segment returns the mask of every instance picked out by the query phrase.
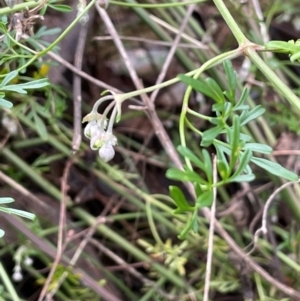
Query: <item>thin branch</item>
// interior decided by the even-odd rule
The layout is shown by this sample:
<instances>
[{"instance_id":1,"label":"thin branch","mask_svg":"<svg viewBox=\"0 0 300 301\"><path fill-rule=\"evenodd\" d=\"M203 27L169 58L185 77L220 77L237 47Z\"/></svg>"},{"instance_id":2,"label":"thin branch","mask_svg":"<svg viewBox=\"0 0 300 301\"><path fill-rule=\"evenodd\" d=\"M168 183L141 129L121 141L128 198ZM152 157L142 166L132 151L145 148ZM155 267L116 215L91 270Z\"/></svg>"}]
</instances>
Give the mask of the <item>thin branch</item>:
<instances>
[{"instance_id":1,"label":"thin branch","mask_svg":"<svg viewBox=\"0 0 300 301\"><path fill-rule=\"evenodd\" d=\"M217 158L214 154L213 159L213 202L211 208L210 222L209 237L208 243L207 260L206 266L205 281L204 294L203 301L208 301L209 299L210 281L212 264L213 250L213 243L214 233L215 223L216 203L217 189L215 184L217 183Z\"/></svg>"},{"instance_id":2,"label":"thin branch","mask_svg":"<svg viewBox=\"0 0 300 301\"><path fill-rule=\"evenodd\" d=\"M263 211L262 218L262 226L255 232L253 240L253 248L246 254L249 256L251 255L256 248L258 240L261 234L266 235L268 232L267 224L268 216L268 212L271 205L276 196L284 189L289 186L299 183L300 183L300 178L298 181L294 182L288 182L284 184L278 188L271 194L266 203Z\"/></svg>"},{"instance_id":3,"label":"thin branch","mask_svg":"<svg viewBox=\"0 0 300 301\"><path fill-rule=\"evenodd\" d=\"M57 253L54 261L46 281L44 285L41 293L39 297L38 301L42 301L44 298L49 287L57 267L61 259L63 252L64 247L63 249L64 232L66 220L66 212L67 194L68 186L67 181L68 183L68 178L73 161L72 159L69 159L65 167L63 175L61 187L62 193L62 197L60 205L59 226L58 234L57 249ZM46 298L46 301L48 301L51 299Z\"/></svg>"},{"instance_id":4,"label":"thin branch","mask_svg":"<svg viewBox=\"0 0 300 301\"><path fill-rule=\"evenodd\" d=\"M123 36L119 35L120 39L126 41L134 41L151 44L159 46L167 47L171 47L173 46L173 42L164 42L164 41L148 39L139 37L131 36ZM185 43L178 43L177 47L183 48L196 49L202 49L207 50L208 48L209 47L203 44L202 45L202 46L198 44L197 45L193 45ZM101 36L99 37L94 37L93 40L103 41L112 40L112 37L110 36Z\"/></svg>"},{"instance_id":5,"label":"thin branch","mask_svg":"<svg viewBox=\"0 0 300 301\"><path fill-rule=\"evenodd\" d=\"M173 42L173 44L163 65L160 73L157 79L155 84L159 84L163 81L165 77L170 64L173 58L179 43L182 37L182 35L195 8L195 5L190 5L186 11L184 19L183 19L179 30ZM159 91L159 89L155 89L152 93L150 97L150 102L154 102L156 98Z\"/></svg>"},{"instance_id":6,"label":"thin branch","mask_svg":"<svg viewBox=\"0 0 300 301\"><path fill-rule=\"evenodd\" d=\"M74 105L73 119L74 129L72 144L72 148L74 155L78 151L81 143L82 137L82 125L81 121L82 117L82 107L81 109L82 104L81 83L81 77L74 73L73 89ZM88 22L82 25L81 24L78 40L74 61L74 66L81 71L82 67L83 56L89 23Z\"/></svg>"}]
</instances>

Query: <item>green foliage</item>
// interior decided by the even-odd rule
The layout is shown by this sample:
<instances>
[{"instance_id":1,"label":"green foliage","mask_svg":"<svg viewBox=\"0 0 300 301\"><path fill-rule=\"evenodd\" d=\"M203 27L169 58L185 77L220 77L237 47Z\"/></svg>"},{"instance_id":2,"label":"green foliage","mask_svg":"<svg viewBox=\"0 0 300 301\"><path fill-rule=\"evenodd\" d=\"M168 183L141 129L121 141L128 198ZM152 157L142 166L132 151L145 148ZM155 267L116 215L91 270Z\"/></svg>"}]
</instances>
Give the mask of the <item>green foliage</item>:
<instances>
[{"instance_id":1,"label":"green foliage","mask_svg":"<svg viewBox=\"0 0 300 301\"><path fill-rule=\"evenodd\" d=\"M288 42L280 41L271 41L266 44L266 47L268 50L280 53L284 53L289 54L291 62L295 62L296 61L300 62L300 39L299 39L295 41L293 40L289 40Z\"/></svg>"},{"instance_id":2,"label":"green foliage","mask_svg":"<svg viewBox=\"0 0 300 301\"><path fill-rule=\"evenodd\" d=\"M270 146L263 144L250 142L251 137L242 133L243 127L252 121L264 114L265 110L260 104L251 109L246 103L249 92L245 87L236 101L236 75L234 69L229 61L224 61L224 68L229 88L223 92L220 86L211 78L206 78L205 80L192 78L185 75L179 75L180 80L190 86L195 90L212 99L214 103L212 107L215 117L211 117L207 118L211 124L211 127L200 134L201 138L202 156L198 156L190 149L181 145L177 149L186 161L193 165L186 165L183 170L171 168L167 171L166 176L170 179L185 182L193 182L195 189L197 198L196 202L193 206L188 203L180 189L174 186L170 186L170 194L176 204L177 208L174 213L178 214L193 211L191 218L184 229L179 236L181 238L185 237L189 230L193 229L197 230L197 212L199 208L211 206L213 199L213 189L232 182L247 182L252 181L255 177L249 163L253 163L261 168L274 175L293 181L297 180L297 175L278 164L267 159L255 156L254 153L261 154L269 154L273 151ZM213 183L212 170L213 168L209 152L204 148L213 146L216 152L217 162L217 169L220 179L217 183ZM221 135L225 138L225 142L219 139ZM193 116L197 116L197 112L193 112Z\"/></svg>"}]
</instances>

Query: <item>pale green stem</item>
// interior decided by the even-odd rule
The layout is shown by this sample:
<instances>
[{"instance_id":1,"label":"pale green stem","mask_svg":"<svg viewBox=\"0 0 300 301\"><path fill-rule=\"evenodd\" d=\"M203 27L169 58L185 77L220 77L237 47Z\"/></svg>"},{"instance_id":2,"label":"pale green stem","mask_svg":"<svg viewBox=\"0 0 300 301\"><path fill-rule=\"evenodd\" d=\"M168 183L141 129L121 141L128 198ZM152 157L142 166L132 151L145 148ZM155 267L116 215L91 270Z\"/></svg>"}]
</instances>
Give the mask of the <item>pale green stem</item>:
<instances>
[{"instance_id":1,"label":"pale green stem","mask_svg":"<svg viewBox=\"0 0 300 301\"><path fill-rule=\"evenodd\" d=\"M222 0L213 0L217 8L227 24L231 31L235 37L237 41L240 46L247 43L248 40L240 29L238 25L234 19L233 18L229 11Z\"/></svg>"},{"instance_id":2,"label":"pale green stem","mask_svg":"<svg viewBox=\"0 0 300 301\"><path fill-rule=\"evenodd\" d=\"M297 114L300 114L300 103L299 99L292 91L274 72L263 60L258 54L252 47L248 47L250 48L245 49L245 53L270 82L280 94L284 96L291 104L292 105L298 109Z\"/></svg>"},{"instance_id":3,"label":"pale green stem","mask_svg":"<svg viewBox=\"0 0 300 301\"><path fill-rule=\"evenodd\" d=\"M0 263L0 276L2 280L2 282L6 288L10 295L12 300L15 301L20 301L20 300L15 289L10 280L10 277L8 277L7 273L3 266L1 262Z\"/></svg>"}]
</instances>

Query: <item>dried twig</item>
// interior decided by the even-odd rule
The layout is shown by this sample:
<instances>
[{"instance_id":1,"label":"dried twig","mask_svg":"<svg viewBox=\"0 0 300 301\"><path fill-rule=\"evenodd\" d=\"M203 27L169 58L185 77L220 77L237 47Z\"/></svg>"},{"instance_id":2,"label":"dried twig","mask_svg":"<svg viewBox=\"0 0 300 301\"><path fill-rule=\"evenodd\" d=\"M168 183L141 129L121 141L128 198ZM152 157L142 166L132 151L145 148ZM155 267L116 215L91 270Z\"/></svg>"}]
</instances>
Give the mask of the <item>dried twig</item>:
<instances>
[{"instance_id":1,"label":"dried twig","mask_svg":"<svg viewBox=\"0 0 300 301\"><path fill-rule=\"evenodd\" d=\"M213 183L214 187L213 188L213 202L211 208L210 224L209 235L208 243L207 258L205 280L204 292L203 301L208 301L209 299L210 281L212 264L213 248L213 241L215 224L216 202L217 191L217 187L215 185L217 182L217 158L214 154L213 161Z\"/></svg>"},{"instance_id":2,"label":"dried twig","mask_svg":"<svg viewBox=\"0 0 300 301\"><path fill-rule=\"evenodd\" d=\"M275 190L270 196L267 201L263 210L262 219L262 226L255 232L253 240L253 246L251 250L247 253L247 256L250 256L256 248L258 240L261 234L266 235L268 232L267 224L268 216L269 209L272 203L275 198L281 191L287 187L295 184L300 183L300 180L299 180L295 182L288 182L284 184Z\"/></svg>"},{"instance_id":3,"label":"dried twig","mask_svg":"<svg viewBox=\"0 0 300 301\"><path fill-rule=\"evenodd\" d=\"M40 295L38 301L42 301L44 298L51 282L56 269L61 259L63 251L64 232L66 220L66 212L67 194L68 186L67 182L70 171L70 169L73 163L73 159L69 159L65 167L63 175L61 187L62 193L62 197L60 205L59 225L58 236L57 247L57 251L55 259L52 266L42 290ZM51 299L47 298L45 299L48 301Z\"/></svg>"},{"instance_id":4,"label":"dried twig","mask_svg":"<svg viewBox=\"0 0 300 301\"><path fill-rule=\"evenodd\" d=\"M173 42L173 44L163 65L160 73L157 79L155 84L160 84L164 79L170 64L178 47L178 45L182 37L182 35L187 25L189 19L195 8L195 5L190 5L181 24L179 31L176 36ZM152 93L150 97L150 102L154 102L158 94L159 90L160 89L155 89Z\"/></svg>"},{"instance_id":5,"label":"dried twig","mask_svg":"<svg viewBox=\"0 0 300 301\"><path fill-rule=\"evenodd\" d=\"M78 151L81 143L82 137L82 128L81 124L82 116L82 111L81 105L82 101L81 86L81 77L74 73L73 90L74 103L73 120L73 133L72 148L74 155ZM88 22L82 25L81 24L78 40L74 61L74 65L77 69L81 70L84 50L88 28Z\"/></svg>"}]
</instances>

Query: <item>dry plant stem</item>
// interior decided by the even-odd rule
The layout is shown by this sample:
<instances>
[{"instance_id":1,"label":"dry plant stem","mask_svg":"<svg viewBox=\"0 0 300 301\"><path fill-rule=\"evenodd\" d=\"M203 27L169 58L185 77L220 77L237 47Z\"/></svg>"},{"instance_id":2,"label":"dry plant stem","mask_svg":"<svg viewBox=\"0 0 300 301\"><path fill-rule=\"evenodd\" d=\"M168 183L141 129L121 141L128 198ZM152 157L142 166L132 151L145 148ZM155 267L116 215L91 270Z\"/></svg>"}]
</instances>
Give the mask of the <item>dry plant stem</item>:
<instances>
[{"instance_id":1,"label":"dry plant stem","mask_svg":"<svg viewBox=\"0 0 300 301\"><path fill-rule=\"evenodd\" d=\"M212 263L213 251L213 241L214 235L215 221L216 207L216 203L217 189L215 185L217 182L217 158L214 154L213 159L213 186L214 184L213 191L213 200L211 208L210 223L209 235L208 244L207 259L206 268L205 279L204 294L203 301L208 301L209 299L210 282L211 274Z\"/></svg>"},{"instance_id":2,"label":"dry plant stem","mask_svg":"<svg viewBox=\"0 0 300 301\"><path fill-rule=\"evenodd\" d=\"M300 292L297 291L278 281L270 275L256 263L239 247L228 233L216 219L215 226L219 233L237 255L241 258L255 271L260 274L263 278L271 283L284 293L290 296L296 297L300 299ZM157 136L165 150L177 168L182 169L182 164L176 151L160 120L157 115L153 104L147 95L143 94L141 97L148 111L148 116ZM98 12L105 24L116 45L116 46L122 57L132 79L137 89L142 89L143 87L129 59L125 49L109 17L107 13L96 4L96 8ZM186 187L191 196L195 199L195 194L193 185L190 183L186 183ZM211 213L208 208L203 208L202 212L206 218L210 219Z\"/></svg>"},{"instance_id":3,"label":"dry plant stem","mask_svg":"<svg viewBox=\"0 0 300 301\"><path fill-rule=\"evenodd\" d=\"M151 15L150 14L150 18L159 25L167 29L171 32L177 34L179 29L175 28L166 22L155 16ZM182 38L190 42L195 46L199 47L201 49L207 49L208 51L209 47L208 46L194 38L188 35L189 34L182 33Z\"/></svg>"},{"instance_id":4,"label":"dry plant stem","mask_svg":"<svg viewBox=\"0 0 300 301\"><path fill-rule=\"evenodd\" d=\"M190 17L194 10L195 6L196 5L190 5L188 8L184 18L182 21L179 31L176 36L176 37L173 42L173 44L163 65L160 73L157 79L155 84L160 84L164 79L166 75L167 71L176 51L179 43L182 37L182 35L186 27ZM150 97L150 102L154 102L158 94L159 90L160 89L155 89L152 93Z\"/></svg>"},{"instance_id":5,"label":"dry plant stem","mask_svg":"<svg viewBox=\"0 0 300 301\"><path fill-rule=\"evenodd\" d=\"M89 75L76 67L67 61L62 58L58 55L51 51L47 52L47 55L70 70L75 74L83 78L101 88L113 91L117 93L121 91L112 86L109 85ZM35 43L39 46L41 50L45 50L47 48L41 44L37 42ZM29 38L29 36L24 34L24 38ZM33 55L38 53L36 51L32 51Z\"/></svg>"},{"instance_id":6,"label":"dry plant stem","mask_svg":"<svg viewBox=\"0 0 300 301\"><path fill-rule=\"evenodd\" d=\"M82 139L82 129L81 125L82 115L82 107L81 109L82 104L81 83L81 78L78 74L74 74L73 90L74 104L74 110L73 114L74 118L73 123L74 121L74 129L72 145L72 149L74 154L79 150ZM80 71L82 67L83 56L85 45L87 34L88 26L88 22L82 25L81 24L79 35L77 46L75 54L74 65Z\"/></svg>"},{"instance_id":7,"label":"dry plant stem","mask_svg":"<svg viewBox=\"0 0 300 301\"><path fill-rule=\"evenodd\" d=\"M288 182L284 184L275 190L270 196L267 201L263 210L262 219L262 225L255 233L253 241L253 247L247 254L249 257L256 248L258 240L261 234L265 235L268 233L267 222L269 209L273 201L278 194L284 189L289 186L294 185L298 183L300 183L300 180L296 181L298 182Z\"/></svg>"},{"instance_id":8,"label":"dry plant stem","mask_svg":"<svg viewBox=\"0 0 300 301\"><path fill-rule=\"evenodd\" d=\"M68 186L67 182L70 171L70 169L73 163L73 159L69 159L65 167L63 175L61 188L62 192L62 198L60 204L59 227L58 233L57 252L56 256L48 276L38 300L38 301L42 301L44 298L48 290L54 274L57 267L62 257L63 249L64 232L66 221L66 212L67 194ZM48 298L45 299L48 300Z\"/></svg>"},{"instance_id":9,"label":"dry plant stem","mask_svg":"<svg viewBox=\"0 0 300 301\"><path fill-rule=\"evenodd\" d=\"M69 267L73 267L75 265L84 249L87 244L95 232L97 227L99 224L105 222L105 217L101 216L96 219L95 223L88 231L85 237L81 242L71 260L69 264ZM51 290L47 296L45 301L51 301L53 297L58 290L61 285L67 277L69 273L68 271L65 271L59 279L57 284L56 287Z\"/></svg>"},{"instance_id":10,"label":"dry plant stem","mask_svg":"<svg viewBox=\"0 0 300 301\"><path fill-rule=\"evenodd\" d=\"M270 39L268 33L268 31L266 25L264 21L264 18L259 1L260 0L251 0L253 7L255 11L257 17L259 21L261 35L264 43L265 45Z\"/></svg>"},{"instance_id":11,"label":"dry plant stem","mask_svg":"<svg viewBox=\"0 0 300 301\"><path fill-rule=\"evenodd\" d=\"M167 42L149 39L136 37L132 36L123 36L119 35L120 39L124 41L134 41L151 44L161 46L172 47L173 43L171 42ZM197 44L198 45L194 45L183 43L178 43L178 45L177 46L181 48L198 49L208 49L208 46L205 46L204 44L201 46ZM112 37L108 36L103 36L101 37L96 37L92 39L102 41L112 40Z\"/></svg>"},{"instance_id":12,"label":"dry plant stem","mask_svg":"<svg viewBox=\"0 0 300 301\"><path fill-rule=\"evenodd\" d=\"M130 265L125 262L127 261L125 261L114 253L108 248L107 248L102 244L98 241L94 239L90 239L90 242L108 257L115 261L115 262L119 264L119 266L126 268L126 271L135 277L140 281L142 281L145 285L153 287L157 284L153 281L152 281L145 277L139 272ZM167 300L177 300L176 298L177 296L167 294L158 287L157 286L157 291Z\"/></svg>"}]
</instances>

